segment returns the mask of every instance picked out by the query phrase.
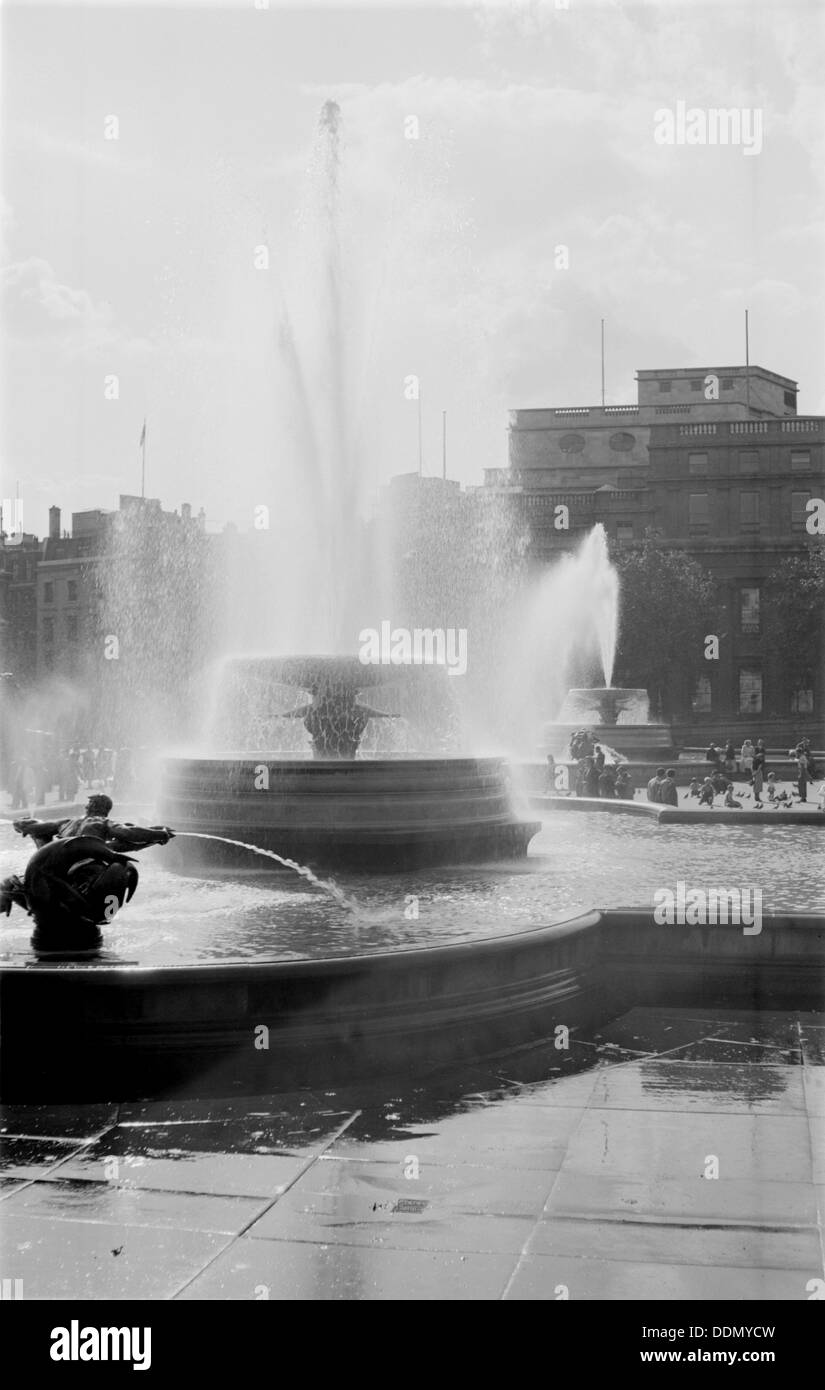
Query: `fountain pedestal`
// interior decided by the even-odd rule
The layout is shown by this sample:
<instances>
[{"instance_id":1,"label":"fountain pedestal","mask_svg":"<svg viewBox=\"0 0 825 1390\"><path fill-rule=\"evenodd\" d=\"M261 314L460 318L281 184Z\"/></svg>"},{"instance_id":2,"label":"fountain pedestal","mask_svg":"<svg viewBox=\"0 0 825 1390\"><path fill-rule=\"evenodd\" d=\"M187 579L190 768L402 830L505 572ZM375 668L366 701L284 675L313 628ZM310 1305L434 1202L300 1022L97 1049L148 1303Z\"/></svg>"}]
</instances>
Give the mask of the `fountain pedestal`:
<instances>
[{"instance_id":1,"label":"fountain pedestal","mask_svg":"<svg viewBox=\"0 0 825 1390\"><path fill-rule=\"evenodd\" d=\"M512 808L508 772L503 759L462 757L363 759L354 756L368 719L391 717L360 702L360 690L387 683L390 673L350 657L313 656L249 659L236 663L237 671L256 684L265 706L279 703L285 687L307 692L311 702L291 705L281 717L302 720L311 737L315 758L284 759L270 749L223 756L167 759L159 815L176 830L223 836L264 848L316 868L345 867L389 872L439 864L522 857L541 823L520 820ZM250 869L255 858L249 850L183 837L171 841L165 861L179 868L222 865ZM258 858L253 866L275 868L271 861Z\"/></svg>"},{"instance_id":2,"label":"fountain pedestal","mask_svg":"<svg viewBox=\"0 0 825 1390\"><path fill-rule=\"evenodd\" d=\"M571 736L579 729L590 729L601 740L632 762L645 762L655 759L672 757L675 753L671 728L667 723L650 723L649 718L649 696L645 689L595 687L570 690L560 710L558 720L546 723L543 730L544 750L563 760L568 757Z\"/></svg>"},{"instance_id":3,"label":"fountain pedestal","mask_svg":"<svg viewBox=\"0 0 825 1390\"><path fill-rule=\"evenodd\" d=\"M343 867L391 872L444 863L481 862L491 859L523 857L541 823L519 819L512 809L506 765L497 758L454 758L395 760L278 760L261 753L260 757L168 759L165 763L160 815L177 830L220 835L258 845L316 868ZM277 867L247 851L210 841L176 838L168 845L164 863L182 869L205 867Z\"/></svg>"}]
</instances>

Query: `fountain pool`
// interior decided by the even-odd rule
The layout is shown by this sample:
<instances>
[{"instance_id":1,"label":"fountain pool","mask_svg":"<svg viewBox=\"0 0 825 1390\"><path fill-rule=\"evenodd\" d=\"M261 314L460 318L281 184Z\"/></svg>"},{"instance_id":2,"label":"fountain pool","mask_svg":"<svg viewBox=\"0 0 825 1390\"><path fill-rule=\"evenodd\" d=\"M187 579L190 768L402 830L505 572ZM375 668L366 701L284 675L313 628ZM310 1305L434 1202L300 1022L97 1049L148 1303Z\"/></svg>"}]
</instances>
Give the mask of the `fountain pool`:
<instances>
[{"instance_id":1,"label":"fountain pool","mask_svg":"<svg viewBox=\"0 0 825 1390\"><path fill-rule=\"evenodd\" d=\"M299 878L257 869L253 854L247 870L194 879L165 869L163 849L143 852L139 894L106 932L101 964L123 962L148 967L227 961L271 961L324 959L479 940L518 933L599 907L627 904L650 910L654 891L685 879L691 886L762 887L764 912L796 909L801 904L825 912L825 881L820 869L821 833L817 827L772 824L764 826L652 826L648 820L559 811L534 839L527 859L421 870L400 875L335 874L335 884L357 903L356 912ZM31 962L29 919L16 912L2 928L0 962L8 967ZM0 826L0 875L19 870L28 852L9 826Z\"/></svg>"}]
</instances>

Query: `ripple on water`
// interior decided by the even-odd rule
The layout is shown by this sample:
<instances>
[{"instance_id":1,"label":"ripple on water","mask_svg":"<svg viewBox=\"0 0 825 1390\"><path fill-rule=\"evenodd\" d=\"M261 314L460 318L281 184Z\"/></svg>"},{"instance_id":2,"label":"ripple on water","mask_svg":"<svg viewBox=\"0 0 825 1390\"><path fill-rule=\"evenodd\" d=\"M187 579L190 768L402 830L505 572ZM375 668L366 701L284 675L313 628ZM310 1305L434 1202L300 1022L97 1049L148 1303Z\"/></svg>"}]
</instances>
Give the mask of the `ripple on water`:
<instances>
[{"instance_id":1,"label":"ripple on water","mask_svg":"<svg viewBox=\"0 0 825 1390\"><path fill-rule=\"evenodd\" d=\"M825 907L821 831L815 826L770 825L656 826L642 818L558 812L533 841L527 861L446 868L383 876L335 874L336 884L359 905L351 912L320 890L295 878L252 869L245 875L192 879L164 871L162 849L143 853L139 892L107 933L107 957L145 965L173 965L199 961L284 959L370 952L508 934L571 916L595 906L651 906L655 890L683 880L691 887L761 888L764 911ZM0 918L0 958L16 962L29 958L30 921L15 908L10 919ZM29 853L9 827L0 825L0 875L22 870Z\"/></svg>"}]
</instances>

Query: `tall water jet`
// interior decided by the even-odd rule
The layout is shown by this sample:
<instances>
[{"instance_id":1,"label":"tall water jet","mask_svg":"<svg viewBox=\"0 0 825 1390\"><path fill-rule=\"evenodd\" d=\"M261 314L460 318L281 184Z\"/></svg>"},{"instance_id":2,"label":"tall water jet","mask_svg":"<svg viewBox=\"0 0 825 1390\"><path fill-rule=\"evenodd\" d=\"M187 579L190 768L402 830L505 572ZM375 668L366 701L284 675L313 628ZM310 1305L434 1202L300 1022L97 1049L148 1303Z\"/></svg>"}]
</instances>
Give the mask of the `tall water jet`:
<instances>
[{"instance_id":1,"label":"tall water jet","mask_svg":"<svg viewBox=\"0 0 825 1390\"><path fill-rule=\"evenodd\" d=\"M252 683L272 713L265 745L249 747L248 730L267 731L267 713L255 698L232 698L226 735L232 753L167 760L162 805L163 819L200 839L175 839L169 855L188 867L197 855L236 864L238 852L225 839L249 842L307 864L368 866L385 871L428 864L523 856L539 824L519 819L512 806L508 779L501 758L365 758L358 755L367 727L404 716L404 701L392 695L364 701L366 687L404 685L404 668L385 671L361 662L356 652L364 628L378 629L387 612L385 578L376 560L380 538L363 520L368 468L354 444L352 361L358 333L342 238L342 121L337 103L326 102L321 112L310 179L311 213L303 230L302 265L314 265L302 289L300 275L291 277L280 315L276 372L282 388L279 420L292 445L283 454L278 486L284 505L277 539L263 558L273 569L261 588L266 602L251 636L238 622L235 636L249 655L226 664L224 677ZM239 744L231 716L238 707L249 716ZM295 726L301 724L312 743L295 757ZM290 758L284 758L277 725L290 725ZM233 601L245 616L250 612L249 592L241 589Z\"/></svg>"},{"instance_id":2,"label":"tall water jet","mask_svg":"<svg viewBox=\"0 0 825 1390\"><path fill-rule=\"evenodd\" d=\"M618 631L620 577L611 562L604 527L599 523L585 536L575 551L561 558L535 580L525 600L520 600L520 613L513 623L510 638L502 653L502 663L509 676L509 701L512 725L529 743L520 751L533 753L542 726L549 714L557 712L570 685L611 687Z\"/></svg>"},{"instance_id":3,"label":"tall water jet","mask_svg":"<svg viewBox=\"0 0 825 1390\"><path fill-rule=\"evenodd\" d=\"M619 575L610 560L606 534L602 524L598 523L588 535L579 550L572 568L575 582L583 584L583 596L589 606L596 632L605 687L611 687L618 632L619 598Z\"/></svg>"}]
</instances>

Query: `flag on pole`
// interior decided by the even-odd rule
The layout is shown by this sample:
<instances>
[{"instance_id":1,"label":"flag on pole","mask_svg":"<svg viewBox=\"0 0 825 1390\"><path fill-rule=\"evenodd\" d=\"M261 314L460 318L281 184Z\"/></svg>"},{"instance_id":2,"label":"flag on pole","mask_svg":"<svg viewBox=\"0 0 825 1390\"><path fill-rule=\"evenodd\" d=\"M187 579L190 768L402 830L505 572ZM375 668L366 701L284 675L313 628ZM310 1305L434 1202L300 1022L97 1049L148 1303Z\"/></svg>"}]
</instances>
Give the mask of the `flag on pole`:
<instances>
[{"instance_id":1,"label":"flag on pole","mask_svg":"<svg viewBox=\"0 0 825 1390\"><path fill-rule=\"evenodd\" d=\"M140 438L139 445L141 447L145 444L146 432L146 419L144 419L142 430Z\"/></svg>"}]
</instances>

